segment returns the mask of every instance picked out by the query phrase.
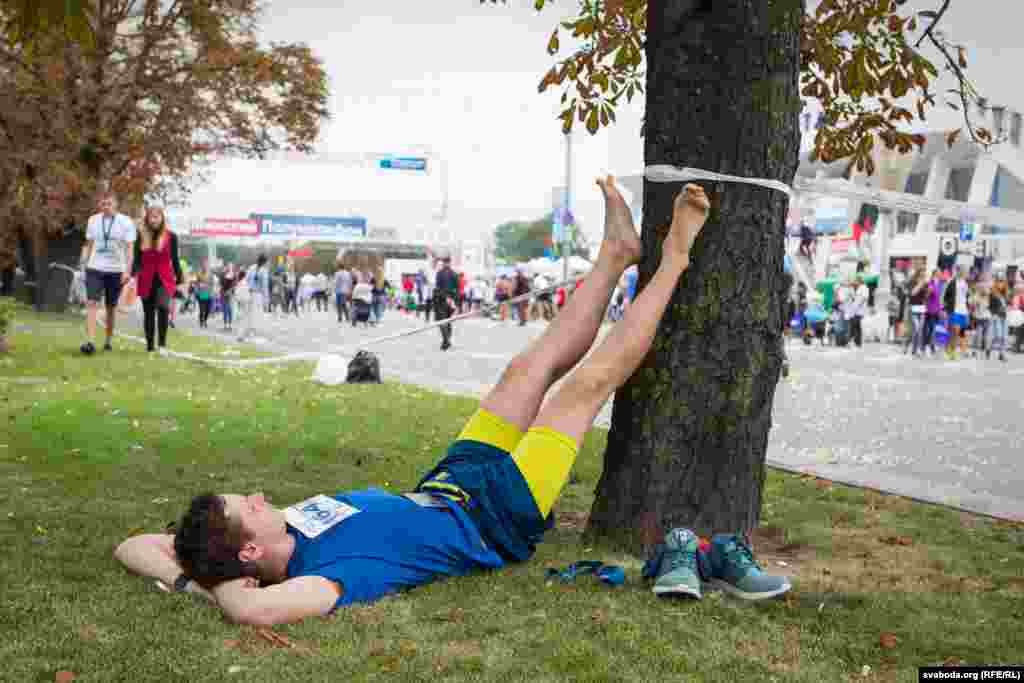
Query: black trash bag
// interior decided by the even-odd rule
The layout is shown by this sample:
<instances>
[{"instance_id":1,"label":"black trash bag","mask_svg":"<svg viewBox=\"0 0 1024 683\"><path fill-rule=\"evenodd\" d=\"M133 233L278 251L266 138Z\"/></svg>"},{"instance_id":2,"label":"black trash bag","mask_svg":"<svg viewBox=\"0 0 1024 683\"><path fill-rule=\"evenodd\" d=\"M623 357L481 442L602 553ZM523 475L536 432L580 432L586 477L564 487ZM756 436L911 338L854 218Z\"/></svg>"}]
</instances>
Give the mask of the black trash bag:
<instances>
[{"instance_id":1,"label":"black trash bag","mask_svg":"<svg viewBox=\"0 0 1024 683\"><path fill-rule=\"evenodd\" d=\"M359 351L349 363L348 368L346 383L381 383L380 365L379 360L374 354L366 351Z\"/></svg>"}]
</instances>

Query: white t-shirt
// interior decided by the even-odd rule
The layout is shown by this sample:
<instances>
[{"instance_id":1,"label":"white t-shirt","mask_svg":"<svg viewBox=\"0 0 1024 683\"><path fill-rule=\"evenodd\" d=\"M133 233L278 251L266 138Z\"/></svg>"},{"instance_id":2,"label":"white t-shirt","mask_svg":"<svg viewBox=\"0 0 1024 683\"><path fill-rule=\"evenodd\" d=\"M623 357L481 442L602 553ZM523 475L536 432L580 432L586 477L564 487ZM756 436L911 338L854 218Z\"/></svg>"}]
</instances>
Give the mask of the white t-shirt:
<instances>
[{"instance_id":1,"label":"white t-shirt","mask_svg":"<svg viewBox=\"0 0 1024 683\"><path fill-rule=\"evenodd\" d=\"M956 280L955 301L955 306L954 313L966 316L969 312L967 299L969 287L965 280L960 279Z\"/></svg>"},{"instance_id":2,"label":"white t-shirt","mask_svg":"<svg viewBox=\"0 0 1024 683\"><path fill-rule=\"evenodd\" d=\"M104 272L123 273L128 269L128 251L137 237L136 227L129 217L118 213L108 217L101 213L91 216L87 224L86 239L94 242L94 248L86 268Z\"/></svg>"},{"instance_id":3,"label":"white t-shirt","mask_svg":"<svg viewBox=\"0 0 1024 683\"><path fill-rule=\"evenodd\" d=\"M366 303L372 303L372 288L367 282L361 282L354 287L352 294L353 299L362 301Z\"/></svg>"}]
</instances>

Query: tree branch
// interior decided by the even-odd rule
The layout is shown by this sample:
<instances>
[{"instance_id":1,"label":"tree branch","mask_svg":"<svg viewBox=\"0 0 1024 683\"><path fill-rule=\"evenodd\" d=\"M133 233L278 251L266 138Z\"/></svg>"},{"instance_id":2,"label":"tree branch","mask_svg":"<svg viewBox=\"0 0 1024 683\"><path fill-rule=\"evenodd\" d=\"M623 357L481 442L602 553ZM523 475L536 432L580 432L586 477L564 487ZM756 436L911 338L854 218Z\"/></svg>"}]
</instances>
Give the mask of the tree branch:
<instances>
[{"instance_id":1,"label":"tree branch","mask_svg":"<svg viewBox=\"0 0 1024 683\"><path fill-rule=\"evenodd\" d=\"M951 0L944 0L942 5L935 18L919 39L915 45L915 48L919 47L924 40L932 37L932 32L938 24L949 7L951 3Z\"/></svg>"}]
</instances>

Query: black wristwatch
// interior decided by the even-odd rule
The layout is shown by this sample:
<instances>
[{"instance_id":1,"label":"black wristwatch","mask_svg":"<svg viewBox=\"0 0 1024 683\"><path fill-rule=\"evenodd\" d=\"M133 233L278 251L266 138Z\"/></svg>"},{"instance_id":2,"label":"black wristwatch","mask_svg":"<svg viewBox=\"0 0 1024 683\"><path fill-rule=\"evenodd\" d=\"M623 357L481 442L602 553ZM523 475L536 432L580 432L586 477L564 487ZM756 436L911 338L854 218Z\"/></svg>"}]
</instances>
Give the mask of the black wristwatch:
<instances>
[{"instance_id":1,"label":"black wristwatch","mask_svg":"<svg viewBox=\"0 0 1024 683\"><path fill-rule=\"evenodd\" d=\"M174 582L173 587L174 592L184 592L187 586L191 579L187 574L183 573L176 578Z\"/></svg>"}]
</instances>

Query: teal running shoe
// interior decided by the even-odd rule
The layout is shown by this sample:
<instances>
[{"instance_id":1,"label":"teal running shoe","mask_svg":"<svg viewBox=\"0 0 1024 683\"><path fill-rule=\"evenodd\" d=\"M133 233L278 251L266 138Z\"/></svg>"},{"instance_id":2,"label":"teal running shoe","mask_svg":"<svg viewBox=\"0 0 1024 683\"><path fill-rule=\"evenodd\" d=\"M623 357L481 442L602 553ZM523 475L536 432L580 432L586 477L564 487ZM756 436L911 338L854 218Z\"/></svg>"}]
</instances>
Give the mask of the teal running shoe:
<instances>
[{"instance_id":1,"label":"teal running shoe","mask_svg":"<svg viewBox=\"0 0 1024 683\"><path fill-rule=\"evenodd\" d=\"M766 574L755 561L749 544L742 536L719 534L712 538L709 556L711 576L709 583L737 597L748 600L760 600L776 596L789 591L791 586L787 577Z\"/></svg>"},{"instance_id":2,"label":"teal running shoe","mask_svg":"<svg viewBox=\"0 0 1024 683\"><path fill-rule=\"evenodd\" d=\"M656 580L652 590L658 596L685 596L701 599L701 582L698 572L698 551L699 541L692 531L682 528L674 528L665 535L665 544L659 544L645 563L642 573L644 578Z\"/></svg>"}]
</instances>

